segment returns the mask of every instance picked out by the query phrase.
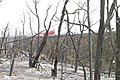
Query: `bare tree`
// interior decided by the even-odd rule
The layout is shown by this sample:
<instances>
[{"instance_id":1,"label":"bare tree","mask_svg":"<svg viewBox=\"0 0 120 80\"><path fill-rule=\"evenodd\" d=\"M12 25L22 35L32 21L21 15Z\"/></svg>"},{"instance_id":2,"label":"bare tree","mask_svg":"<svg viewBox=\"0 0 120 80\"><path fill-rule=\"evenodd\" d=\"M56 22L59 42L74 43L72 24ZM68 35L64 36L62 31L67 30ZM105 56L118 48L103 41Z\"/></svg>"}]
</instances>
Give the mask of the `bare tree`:
<instances>
[{"instance_id":1,"label":"bare tree","mask_svg":"<svg viewBox=\"0 0 120 80\"><path fill-rule=\"evenodd\" d=\"M29 20L29 24L31 32L32 37L33 35L32 24L32 23L31 19L32 21L30 13L28 11Z\"/></svg>"},{"instance_id":2,"label":"bare tree","mask_svg":"<svg viewBox=\"0 0 120 80\"><path fill-rule=\"evenodd\" d=\"M117 6L116 15L116 44L117 52L115 58L116 56L116 76L115 80L120 80L120 18L118 14L118 8ZM117 4L117 0L116 1L116 6Z\"/></svg>"},{"instance_id":3,"label":"bare tree","mask_svg":"<svg viewBox=\"0 0 120 80\"><path fill-rule=\"evenodd\" d=\"M80 60L79 58L81 57L79 57L80 49L79 51L80 47L83 34L84 30L85 32L84 28L86 27L79 25L81 34L79 35L79 39L77 41L77 46L76 48L74 40L72 36L74 34L71 35L72 32L70 31L69 20L68 11L66 9L67 19L67 28L68 32L67 32L70 37L70 38L72 42L75 53L75 72L77 72L78 63L79 61L79 63L83 68L84 76L84 80L86 80L86 71L84 65ZM81 23L79 17L79 10L78 12L78 19L80 25ZM85 21L83 18L83 25ZM74 23L72 26L75 25ZM83 28L82 29L82 27L83 27ZM76 40L75 39L75 41L76 41Z\"/></svg>"},{"instance_id":4,"label":"bare tree","mask_svg":"<svg viewBox=\"0 0 120 80\"><path fill-rule=\"evenodd\" d=\"M29 6L30 5L27 5L32 14L37 18L38 26L37 24L38 28L38 33L39 35L40 29L40 20L38 12L38 7L37 9L38 3L41 1L37 0L33 0L34 5L35 9L35 12L33 12ZM39 36L38 34L37 40L37 53L39 50L39 43L40 37Z\"/></svg>"},{"instance_id":5,"label":"bare tree","mask_svg":"<svg viewBox=\"0 0 120 80\"><path fill-rule=\"evenodd\" d=\"M110 63L109 71L108 76L109 78L110 76L111 70L114 58L114 57L116 53L116 48L112 38L112 32L110 22L108 25L109 34L108 32L110 40L113 53L112 56ZM109 0L107 0L107 18L109 18Z\"/></svg>"},{"instance_id":6,"label":"bare tree","mask_svg":"<svg viewBox=\"0 0 120 80\"><path fill-rule=\"evenodd\" d=\"M102 52L102 45L104 32L105 28L107 28L108 27L111 20L113 16L113 12L115 8L115 0L113 2L111 6L110 10L108 14L108 16L104 25L104 11L105 13L104 8L105 4L105 0L101 0L100 7L100 25L97 38L97 47L95 61L95 69L94 80L100 80L101 67L102 63L102 58L101 60Z\"/></svg>"},{"instance_id":7,"label":"bare tree","mask_svg":"<svg viewBox=\"0 0 120 80\"><path fill-rule=\"evenodd\" d=\"M4 48L3 50L3 46L6 45L1 43L4 43L6 40L6 34L8 30L9 24L9 22L8 22L2 34L3 34L2 37L2 38L0 46L0 61L1 63L2 52L4 49L6 53L6 51Z\"/></svg>"},{"instance_id":8,"label":"bare tree","mask_svg":"<svg viewBox=\"0 0 120 80\"><path fill-rule=\"evenodd\" d=\"M12 76L12 75L14 64L15 59L16 55L15 46L16 48L15 44L16 46L16 42L14 41L12 48L11 60L10 65L10 76ZM14 40L15 38L16 40L17 34L17 29L16 31Z\"/></svg>"},{"instance_id":9,"label":"bare tree","mask_svg":"<svg viewBox=\"0 0 120 80\"><path fill-rule=\"evenodd\" d=\"M109 11L109 0L107 0L107 19L105 24L105 28L108 28L109 32L109 35L112 48L113 52L113 54L110 65L109 71L109 75L108 76L110 75L112 62L114 58L115 55L115 61L116 61L118 57L117 52L117 50L114 46L113 40L112 39L111 32L112 30L111 29L110 22L113 17L114 13L113 13L115 9L115 4L117 7L117 0L113 0L112 4ZM116 80L118 78L118 79L119 80L119 79L117 76L117 71L118 71L116 66ZM116 22L117 22L117 9L116 11ZM117 23L116 23L116 27L117 27ZM116 30L117 30L117 29L116 28ZM117 34L117 31L116 32ZM117 38L117 35L116 36ZM117 67L117 64L116 65Z\"/></svg>"},{"instance_id":10,"label":"bare tree","mask_svg":"<svg viewBox=\"0 0 120 80\"><path fill-rule=\"evenodd\" d=\"M54 76L56 77L57 75L57 69L58 59L59 47L59 42L61 29L64 18L66 9L66 6L69 0L65 0L64 6L62 10L62 14L60 20L60 22L58 28L58 34L57 39L55 52L56 54L54 58L55 58L54 69L53 68L54 72Z\"/></svg>"},{"instance_id":11,"label":"bare tree","mask_svg":"<svg viewBox=\"0 0 120 80\"><path fill-rule=\"evenodd\" d=\"M32 60L33 50L33 38L31 38L30 45L30 46L29 59L29 65L31 68L32 64ZM31 16L29 12L28 11L29 19L29 24L31 32L32 37L33 35L32 25L30 24L32 24L31 21Z\"/></svg>"},{"instance_id":12,"label":"bare tree","mask_svg":"<svg viewBox=\"0 0 120 80\"><path fill-rule=\"evenodd\" d=\"M87 0L87 10L88 22L89 31L89 35L88 38L89 36L88 41L88 45L89 57L89 63L90 67L89 65L90 73L90 80L93 80L92 67L92 59L91 46L91 33L90 28L91 30L90 19L90 12L89 14L90 10L89 6L90 8L89 4L90 0Z\"/></svg>"},{"instance_id":13,"label":"bare tree","mask_svg":"<svg viewBox=\"0 0 120 80\"><path fill-rule=\"evenodd\" d=\"M22 33L19 37L20 38L25 38L25 25L26 21L25 14L23 11L23 19L20 20L22 24L22 30L23 28ZM22 42L19 42L21 46L20 45L21 50L24 50L24 52L26 48L25 47L25 43L24 45L25 41Z\"/></svg>"},{"instance_id":14,"label":"bare tree","mask_svg":"<svg viewBox=\"0 0 120 80\"><path fill-rule=\"evenodd\" d=\"M25 31L24 28L25 27L25 14L23 13L23 20L21 19L22 27L23 27L23 36L24 36L24 31ZM24 38L24 37L23 38Z\"/></svg>"},{"instance_id":15,"label":"bare tree","mask_svg":"<svg viewBox=\"0 0 120 80\"><path fill-rule=\"evenodd\" d=\"M47 28L45 23L44 25L45 29L46 31L46 32L41 43L39 47L36 55L32 64L32 67L35 67L35 65L38 61L38 59L40 55L40 54L45 46L45 45L47 41L48 33L50 29L52 22L52 21L56 14L56 10L52 17L49 23L48 28L47 30L46 27ZM51 6L49 6L46 12L48 14L48 12ZM44 24L46 20L48 15L47 14L46 17L44 21Z\"/></svg>"},{"instance_id":16,"label":"bare tree","mask_svg":"<svg viewBox=\"0 0 120 80\"><path fill-rule=\"evenodd\" d=\"M105 0L100 0L100 24L97 38L97 47L95 61L95 69L94 80L100 80L101 67L102 63L101 57L102 55L102 46L104 31L105 27L104 26L104 10L105 4Z\"/></svg>"}]
</instances>

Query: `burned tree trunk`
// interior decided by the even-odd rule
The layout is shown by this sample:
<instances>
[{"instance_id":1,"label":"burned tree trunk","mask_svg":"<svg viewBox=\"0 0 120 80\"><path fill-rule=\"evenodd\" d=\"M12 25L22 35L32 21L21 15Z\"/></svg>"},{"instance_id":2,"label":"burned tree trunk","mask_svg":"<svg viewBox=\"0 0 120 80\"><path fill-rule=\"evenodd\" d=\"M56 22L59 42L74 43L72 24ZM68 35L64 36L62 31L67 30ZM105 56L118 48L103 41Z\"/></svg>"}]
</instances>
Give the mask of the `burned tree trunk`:
<instances>
[{"instance_id":1,"label":"burned tree trunk","mask_svg":"<svg viewBox=\"0 0 120 80\"><path fill-rule=\"evenodd\" d=\"M117 50L116 59L116 79L114 80L120 80L120 19L118 15L118 9L116 12L116 46Z\"/></svg>"},{"instance_id":2,"label":"burned tree trunk","mask_svg":"<svg viewBox=\"0 0 120 80\"><path fill-rule=\"evenodd\" d=\"M53 67L51 71L52 72L51 75L52 77L56 77L57 75L57 65L58 61L57 60L57 55L56 57L53 61Z\"/></svg>"},{"instance_id":3,"label":"burned tree trunk","mask_svg":"<svg viewBox=\"0 0 120 80\"><path fill-rule=\"evenodd\" d=\"M55 12L51 19L49 23L48 29L46 29L46 24L45 23L48 15L47 14L45 19L44 22L44 26L46 30L46 32L40 45L37 51L37 53L35 57L31 67L35 67L35 65L38 61L40 54L45 46L45 45L47 41L48 33L50 29L52 22L53 19L56 14L56 10ZM48 14L48 12L51 6L47 9L47 12L46 13ZM38 35L39 35L39 34L38 33Z\"/></svg>"},{"instance_id":4,"label":"burned tree trunk","mask_svg":"<svg viewBox=\"0 0 120 80\"><path fill-rule=\"evenodd\" d=\"M16 49L15 51L16 43L17 42L15 41L14 41L12 48L13 57L11 54L11 58L10 71L10 75L8 76L12 76L13 69L14 67L14 63L16 55ZM16 40L17 31L16 29L15 38L15 39Z\"/></svg>"},{"instance_id":5,"label":"burned tree trunk","mask_svg":"<svg viewBox=\"0 0 120 80\"><path fill-rule=\"evenodd\" d=\"M98 33L97 42L97 47L95 61L95 69L94 80L100 80L101 64L102 64L101 56L102 54L102 46L104 31L104 12L105 0L101 0L100 5L101 6L100 13L100 25Z\"/></svg>"},{"instance_id":6,"label":"burned tree trunk","mask_svg":"<svg viewBox=\"0 0 120 80\"><path fill-rule=\"evenodd\" d=\"M46 31L46 32L41 44L39 47L39 48L33 62L31 67L35 67L35 65L38 61L38 59L40 55L40 54L42 51L47 41L48 32L50 28Z\"/></svg>"},{"instance_id":7,"label":"burned tree trunk","mask_svg":"<svg viewBox=\"0 0 120 80\"><path fill-rule=\"evenodd\" d=\"M66 8L66 6L69 0L65 0L64 6L62 10L62 14L60 19L60 23L58 29L58 34L57 38L56 47L55 54L56 52L55 59L55 63L54 67L55 75L53 76L57 77L57 69L58 57L57 59L59 51L58 49L59 45L59 41L60 37L61 28L65 14Z\"/></svg>"}]
</instances>

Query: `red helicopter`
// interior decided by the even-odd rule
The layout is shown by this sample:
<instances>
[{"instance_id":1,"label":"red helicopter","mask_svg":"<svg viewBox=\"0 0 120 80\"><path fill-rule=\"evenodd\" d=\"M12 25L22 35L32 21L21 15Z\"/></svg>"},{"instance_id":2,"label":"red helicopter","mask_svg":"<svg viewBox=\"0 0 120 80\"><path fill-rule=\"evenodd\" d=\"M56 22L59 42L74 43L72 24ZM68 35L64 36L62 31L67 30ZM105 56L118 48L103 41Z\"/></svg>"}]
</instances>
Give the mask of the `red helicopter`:
<instances>
[{"instance_id":1,"label":"red helicopter","mask_svg":"<svg viewBox=\"0 0 120 80\"><path fill-rule=\"evenodd\" d=\"M50 35L55 34L55 30L54 32L55 29L52 30L47 33ZM43 32L39 34L43 35L46 34L44 33L46 32Z\"/></svg>"}]
</instances>

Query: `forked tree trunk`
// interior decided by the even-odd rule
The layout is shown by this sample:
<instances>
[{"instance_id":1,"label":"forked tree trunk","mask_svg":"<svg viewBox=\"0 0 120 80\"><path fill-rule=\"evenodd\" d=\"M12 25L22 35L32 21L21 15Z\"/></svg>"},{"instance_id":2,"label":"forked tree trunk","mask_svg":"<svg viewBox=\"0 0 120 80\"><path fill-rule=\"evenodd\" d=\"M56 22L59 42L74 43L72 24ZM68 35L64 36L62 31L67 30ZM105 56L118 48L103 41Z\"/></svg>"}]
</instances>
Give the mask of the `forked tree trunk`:
<instances>
[{"instance_id":1,"label":"forked tree trunk","mask_svg":"<svg viewBox=\"0 0 120 80\"><path fill-rule=\"evenodd\" d=\"M66 6L69 0L65 0L64 6L62 10L62 14L60 20L60 22L58 28L58 34L57 38L56 47L55 54L56 52L55 59L54 69L55 73L55 77L57 77L57 66L58 60L57 56L58 58L59 48L59 42L61 29L64 18L66 9Z\"/></svg>"}]
</instances>

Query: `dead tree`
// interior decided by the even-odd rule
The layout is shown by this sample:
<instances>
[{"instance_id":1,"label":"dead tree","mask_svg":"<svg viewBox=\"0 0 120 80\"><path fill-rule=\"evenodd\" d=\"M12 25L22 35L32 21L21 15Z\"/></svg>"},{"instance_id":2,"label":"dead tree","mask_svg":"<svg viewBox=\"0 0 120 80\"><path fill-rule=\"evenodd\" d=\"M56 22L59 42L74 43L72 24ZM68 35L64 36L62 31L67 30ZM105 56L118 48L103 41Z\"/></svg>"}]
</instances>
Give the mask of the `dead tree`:
<instances>
[{"instance_id":1,"label":"dead tree","mask_svg":"<svg viewBox=\"0 0 120 80\"><path fill-rule=\"evenodd\" d=\"M45 46L45 45L47 41L48 33L50 29L52 22L52 21L56 14L56 10L54 14L52 17L48 26L48 29L45 28L47 28L45 23L44 25L46 32L40 45L36 54L33 62L31 67L35 67L35 65L38 61L38 59L40 55L40 54ZM47 9L47 12L46 13L48 14L48 12L51 6ZM44 24L46 20L48 15L47 14L46 17L44 21Z\"/></svg>"},{"instance_id":2,"label":"dead tree","mask_svg":"<svg viewBox=\"0 0 120 80\"><path fill-rule=\"evenodd\" d=\"M24 12L23 13L23 19L21 19L22 27L22 35L20 35L20 38L25 38L25 28L26 18ZM24 52L26 48L24 43L26 42L24 41L22 42L20 42L20 46L21 50L24 50Z\"/></svg>"},{"instance_id":3,"label":"dead tree","mask_svg":"<svg viewBox=\"0 0 120 80\"><path fill-rule=\"evenodd\" d=\"M117 6L116 15L116 46L117 52L115 58L116 56L116 67L115 76L116 74L115 80L120 80L120 18L118 14L118 8ZM117 4L117 0L116 1L116 6Z\"/></svg>"},{"instance_id":4,"label":"dead tree","mask_svg":"<svg viewBox=\"0 0 120 80\"><path fill-rule=\"evenodd\" d=\"M12 51L11 57L10 68L10 75L8 76L12 76L13 69L14 65L15 57L16 57L16 53L15 48L16 42L15 41L13 42ZM16 29L15 38L14 38L15 40L17 35L17 31Z\"/></svg>"},{"instance_id":5,"label":"dead tree","mask_svg":"<svg viewBox=\"0 0 120 80\"><path fill-rule=\"evenodd\" d=\"M56 45L55 54L56 52L55 58L54 70L53 68L54 71L54 76L57 77L57 69L58 59L59 47L59 42L61 29L64 18L66 9L66 6L69 1L70 0L65 0L64 6L62 10L62 14L60 20L60 22L58 28L58 33Z\"/></svg>"},{"instance_id":6,"label":"dead tree","mask_svg":"<svg viewBox=\"0 0 120 80\"><path fill-rule=\"evenodd\" d=\"M35 38L31 38L30 45L29 58L29 66L31 67L32 66L32 62L33 50L33 39ZM28 12L29 18L29 24L31 32L32 37L33 35L32 25L30 24L32 24L31 21L31 16Z\"/></svg>"},{"instance_id":7,"label":"dead tree","mask_svg":"<svg viewBox=\"0 0 120 80\"><path fill-rule=\"evenodd\" d=\"M89 65L90 73L90 80L93 80L92 73L92 59L91 46L91 33L90 28L91 30L90 19L90 12L89 14L90 10L89 6L90 8L89 4L90 0L87 0L87 10L88 22L89 31L89 35L88 38L89 36L88 43L89 41L88 45L89 57L89 63L90 67Z\"/></svg>"},{"instance_id":8,"label":"dead tree","mask_svg":"<svg viewBox=\"0 0 120 80\"><path fill-rule=\"evenodd\" d=\"M94 80L100 80L101 67L102 63L101 57L102 55L102 46L104 31L105 27L104 26L104 10L105 4L105 0L100 0L100 24L97 38L97 47L95 59L95 67Z\"/></svg>"},{"instance_id":9,"label":"dead tree","mask_svg":"<svg viewBox=\"0 0 120 80\"><path fill-rule=\"evenodd\" d=\"M88 41L88 45L89 57L89 63L90 67L89 65L90 73L90 80L93 80L92 67L92 58L91 45L91 33L90 28L91 30L90 19L90 12L89 14L90 10L89 6L90 7L89 5L90 1L91 0L87 0L87 13L88 19L87 18L88 22L89 31L88 29L89 33L89 34L88 38L89 36Z\"/></svg>"},{"instance_id":10,"label":"dead tree","mask_svg":"<svg viewBox=\"0 0 120 80\"><path fill-rule=\"evenodd\" d=\"M112 32L110 23L109 22L107 29L109 30L109 34L108 32L109 36L111 45L113 53L112 56L110 63L109 71L108 76L109 77L110 77L111 71L112 66L114 58L115 58L116 52L116 48L112 38ZM110 15L109 11L110 13L109 6L109 0L107 0L107 17L108 19ZM113 7L113 9L114 9L114 8Z\"/></svg>"},{"instance_id":11,"label":"dead tree","mask_svg":"<svg viewBox=\"0 0 120 80\"><path fill-rule=\"evenodd\" d=\"M6 41L6 34L8 30L8 27L9 27L9 22L7 24L3 32L3 35L2 36L1 44L0 44L0 62L1 62L1 57L2 57L2 51L5 50L6 53L6 50L2 48L5 47L6 44L2 44L4 42ZM2 49L3 49L3 50Z\"/></svg>"},{"instance_id":12,"label":"dead tree","mask_svg":"<svg viewBox=\"0 0 120 80\"><path fill-rule=\"evenodd\" d=\"M29 6L30 5L27 5L32 14L37 18L37 23L38 21L37 27L38 25L38 31L37 32L39 35L40 31L40 20L38 12L38 8L37 8L39 1L40 0L33 0L35 11L34 13ZM38 34L37 41L37 53L39 50L39 42L40 38Z\"/></svg>"},{"instance_id":13,"label":"dead tree","mask_svg":"<svg viewBox=\"0 0 120 80\"><path fill-rule=\"evenodd\" d=\"M22 26L23 28L23 32L22 30L23 34L22 35L24 39L24 33L25 29L24 31L25 27L25 14L23 12L23 20L21 19Z\"/></svg>"},{"instance_id":14,"label":"dead tree","mask_svg":"<svg viewBox=\"0 0 120 80\"><path fill-rule=\"evenodd\" d=\"M113 17L113 15L114 13L113 13L115 9L115 4L117 6L117 0L113 0L111 7L110 7L110 11L108 7L109 7L109 1L107 0L107 19L105 24L105 28L108 28L109 31L110 42L111 42L111 45L113 50L113 56L111 60L111 63L110 66L111 66L112 63L112 61L115 55L115 62L117 59L118 55L117 55L117 47L114 47L113 41L112 41L112 37L111 37L111 26L110 26L110 22ZM116 27L117 27L117 15L118 14L116 9ZM109 75L110 75L111 67L109 68ZM116 67L116 74L117 74L117 67ZM116 76L116 79L117 79L117 76ZM116 30L118 29L116 28ZM117 30L116 33L117 33ZM118 80L119 80L119 77ZM117 35L116 36L117 37ZM116 40L117 41L117 40ZM117 65L116 65L117 66Z\"/></svg>"},{"instance_id":15,"label":"dead tree","mask_svg":"<svg viewBox=\"0 0 120 80\"><path fill-rule=\"evenodd\" d=\"M115 9L115 0L113 2L110 8L110 10L108 14L108 16L104 25L104 8L105 2L106 1L102 0L101 1L100 5L101 3L100 7L101 5L100 10L101 8L100 13L100 25L98 33L97 42L97 47L95 61L95 69L94 80L100 80L100 76L102 61L101 57L102 53L102 45L104 32L105 28L107 28L108 27L110 22L113 17L113 12ZM117 55L115 54L114 54L115 56Z\"/></svg>"},{"instance_id":16,"label":"dead tree","mask_svg":"<svg viewBox=\"0 0 120 80\"><path fill-rule=\"evenodd\" d=\"M86 80L86 72L85 68L83 64L79 59L79 55L77 54L81 51L79 50L80 48L81 41L82 39L83 33L85 30L84 29L85 27L81 25L80 25L79 25L81 34L79 36L79 40L78 38L77 44L78 44L76 48L75 43L72 37L69 24L69 20L68 11L66 9L67 19L67 28L68 32L67 32L70 37L70 38L72 42L75 53L75 72L77 72L78 61L79 63L83 68L84 76L84 80ZM79 17L79 10L78 13L78 18L79 24L82 24L81 23ZM84 23L86 21L83 21L83 25ZM72 26L75 25L74 23ZM83 20L84 20L84 19L83 18ZM83 28L82 29L82 27L83 27Z\"/></svg>"}]
</instances>

